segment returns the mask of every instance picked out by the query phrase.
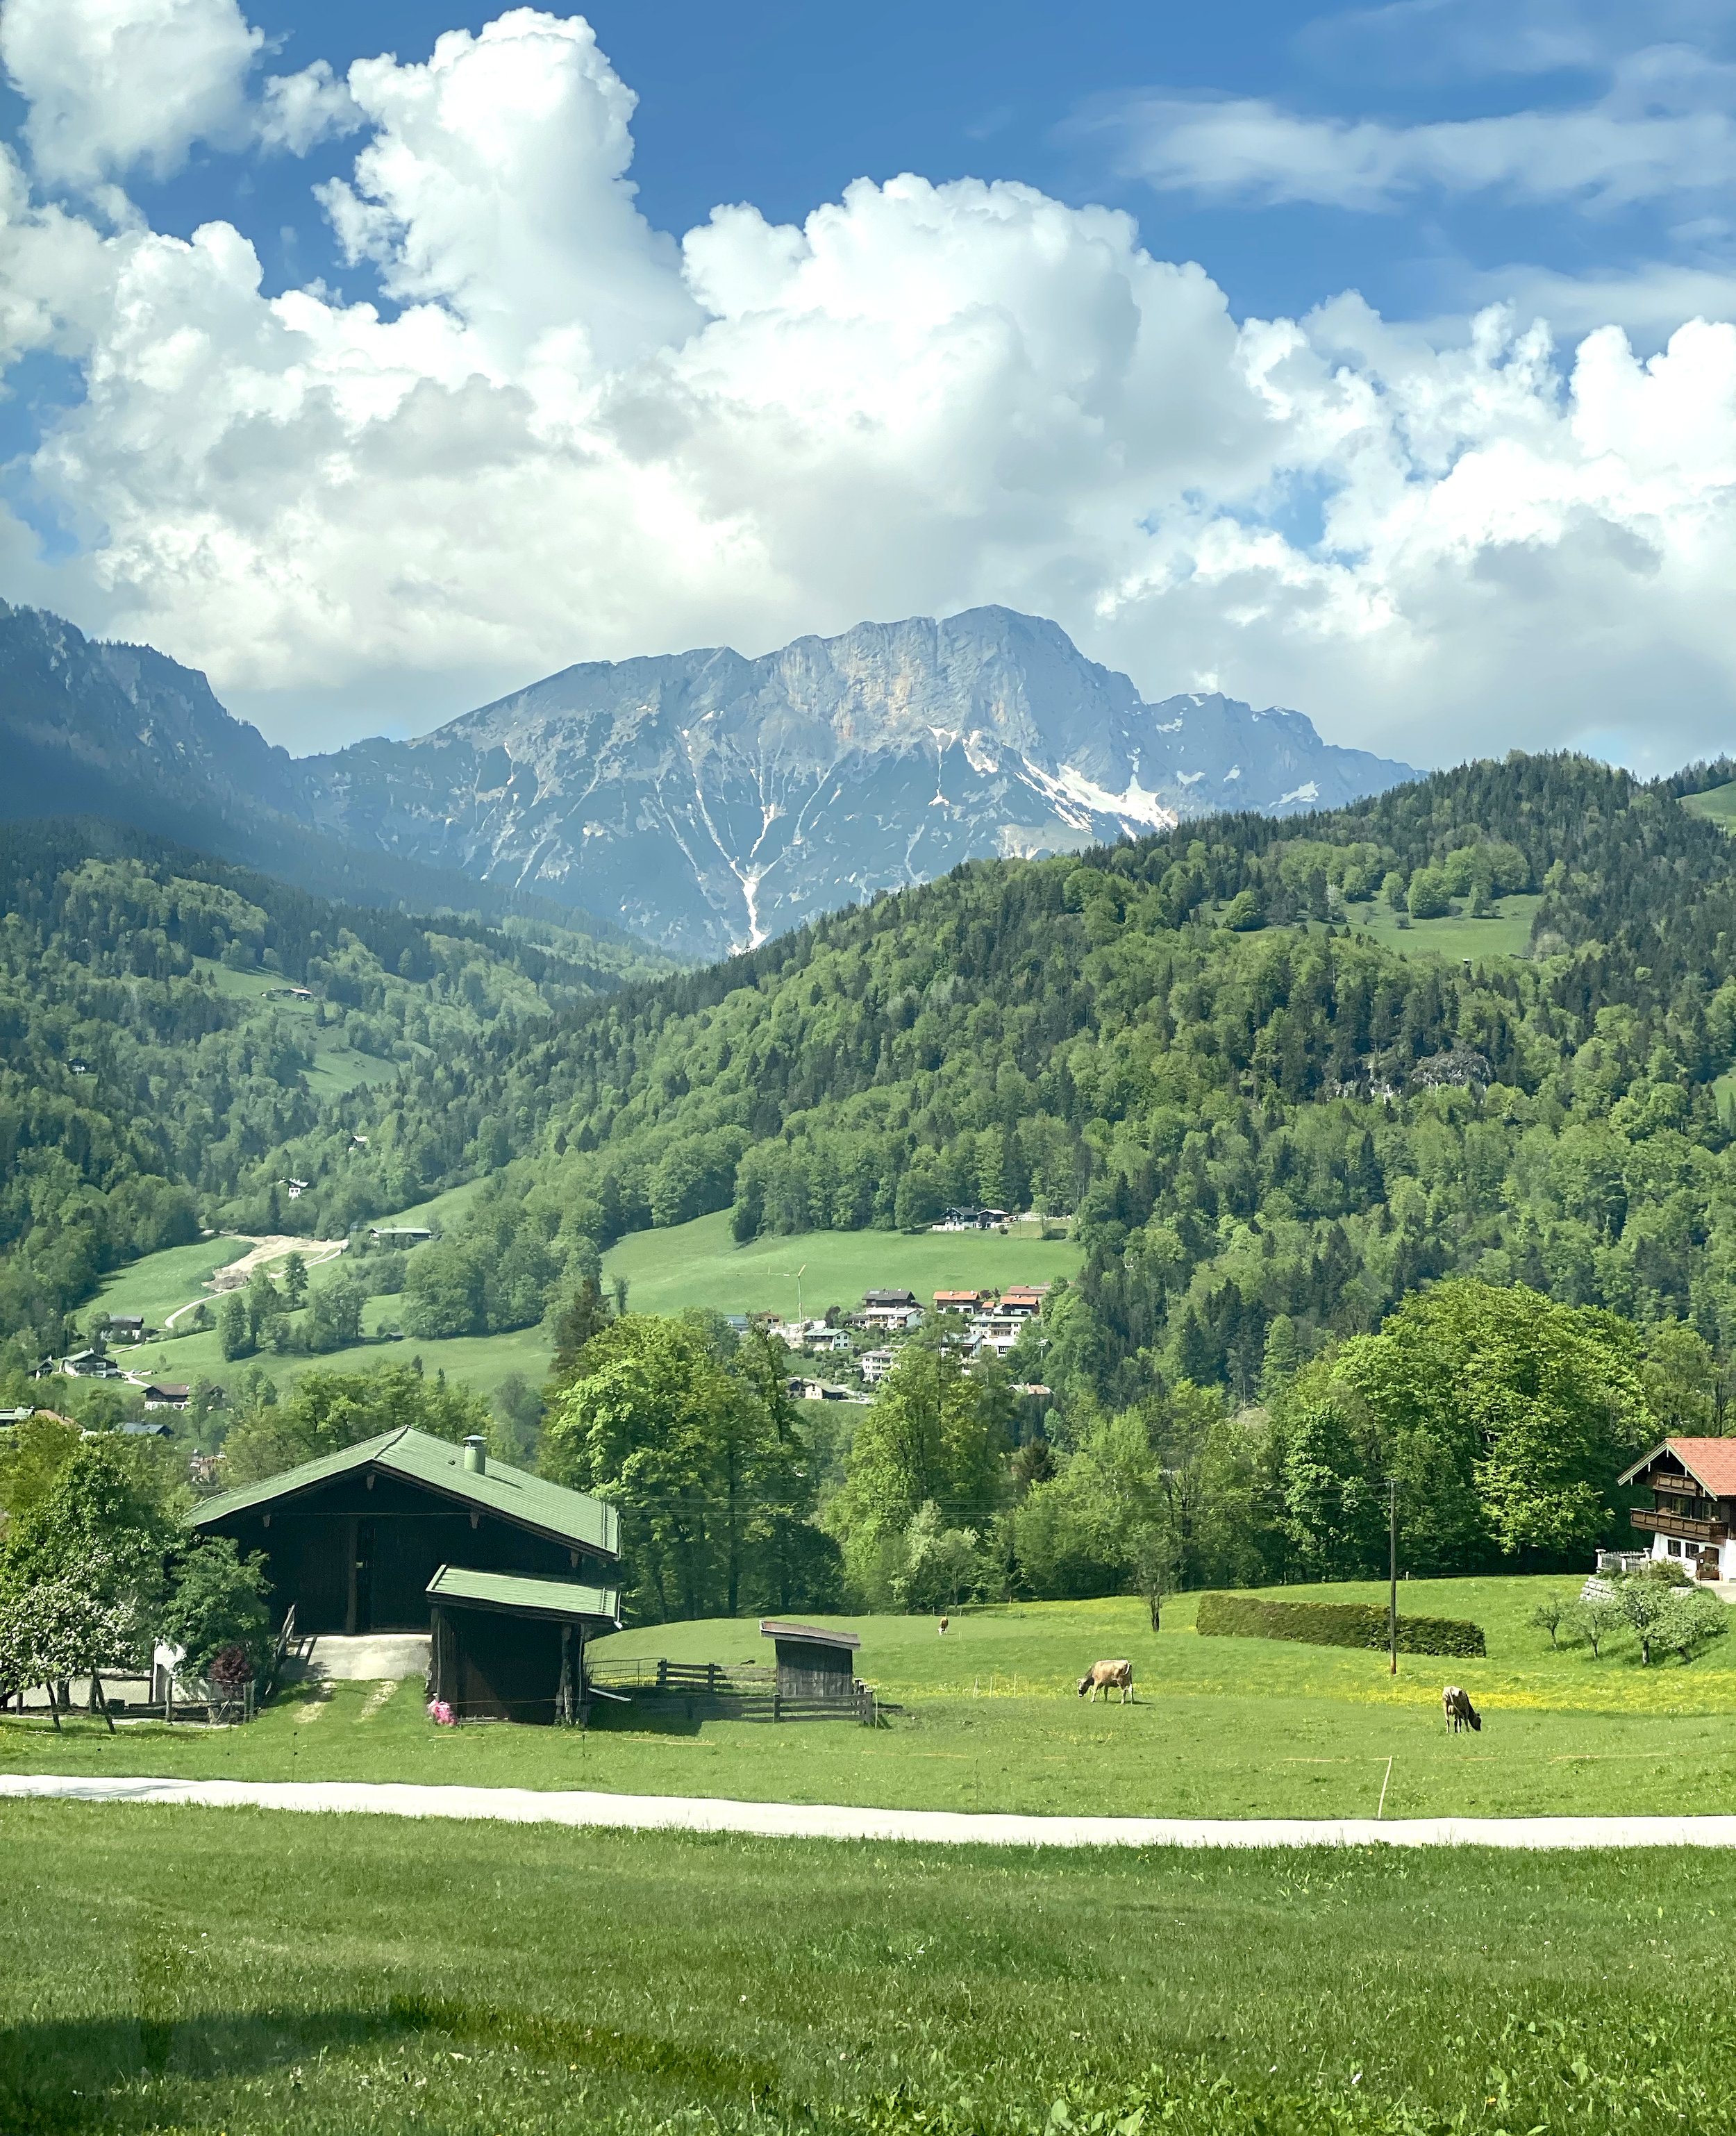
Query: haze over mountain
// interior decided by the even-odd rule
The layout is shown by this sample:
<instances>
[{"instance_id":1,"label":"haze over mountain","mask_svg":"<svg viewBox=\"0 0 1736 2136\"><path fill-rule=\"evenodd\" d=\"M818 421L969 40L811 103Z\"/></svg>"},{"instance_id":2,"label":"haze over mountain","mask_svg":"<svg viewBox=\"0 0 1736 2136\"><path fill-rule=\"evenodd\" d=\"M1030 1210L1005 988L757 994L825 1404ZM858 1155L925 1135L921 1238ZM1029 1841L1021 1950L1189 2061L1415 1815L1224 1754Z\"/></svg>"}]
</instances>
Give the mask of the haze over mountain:
<instances>
[{"instance_id":1,"label":"haze over mountain","mask_svg":"<svg viewBox=\"0 0 1736 2136\"><path fill-rule=\"evenodd\" d=\"M992 606L948 619L864 624L832 639L808 637L754 660L725 648L571 668L410 740L370 740L329 755L293 760L223 711L201 677L148 650L94 645L56 619L11 610L0 633L0 727L29 759L35 788L119 789L136 820L143 796L164 808L219 814L232 827L291 824L332 846L604 914L665 948L694 956L721 955L875 892L933 878L965 860L1074 850L1230 808L1287 813L1344 804L1416 776L1408 765L1324 743L1304 716L1194 693L1147 705L1128 678L1085 658L1055 624Z\"/></svg>"}]
</instances>

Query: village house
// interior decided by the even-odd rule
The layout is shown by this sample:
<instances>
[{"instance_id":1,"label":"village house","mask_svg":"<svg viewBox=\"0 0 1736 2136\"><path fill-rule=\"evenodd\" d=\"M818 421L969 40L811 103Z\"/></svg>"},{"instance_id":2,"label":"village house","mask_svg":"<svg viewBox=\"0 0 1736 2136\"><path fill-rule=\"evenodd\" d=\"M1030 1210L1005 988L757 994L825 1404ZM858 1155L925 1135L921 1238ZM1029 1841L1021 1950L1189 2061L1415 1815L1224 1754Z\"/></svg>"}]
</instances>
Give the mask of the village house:
<instances>
[{"instance_id":1,"label":"village house","mask_svg":"<svg viewBox=\"0 0 1736 2136\"><path fill-rule=\"evenodd\" d=\"M165 1408L183 1410L188 1405L191 1389L186 1383L157 1382L148 1384L143 1388L146 1410Z\"/></svg>"},{"instance_id":2,"label":"village house","mask_svg":"<svg viewBox=\"0 0 1736 2136\"><path fill-rule=\"evenodd\" d=\"M61 1370L68 1376L113 1379L123 1376L120 1366L104 1352L94 1348L85 1348L69 1355L62 1361Z\"/></svg>"},{"instance_id":3,"label":"village house","mask_svg":"<svg viewBox=\"0 0 1736 2136\"><path fill-rule=\"evenodd\" d=\"M106 1322L107 1334L109 1339L135 1343L143 1339L147 1331L145 1319L141 1316L110 1314Z\"/></svg>"},{"instance_id":4,"label":"village house","mask_svg":"<svg viewBox=\"0 0 1736 2136\"><path fill-rule=\"evenodd\" d=\"M933 1294L933 1305L938 1313L953 1311L971 1314L979 1312L988 1303L988 1294L980 1290L956 1289L936 1291Z\"/></svg>"},{"instance_id":5,"label":"village house","mask_svg":"<svg viewBox=\"0 0 1736 2136\"><path fill-rule=\"evenodd\" d=\"M898 1352L891 1348L877 1348L864 1353L859 1361L859 1366L865 1385L870 1386L877 1386L890 1374L897 1361Z\"/></svg>"},{"instance_id":6,"label":"village house","mask_svg":"<svg viewBox=\"0 0 1736 2136\"><path fill-rule=\"evenodd\" d=\"M407 1249L431 1240L434 1235L431 1230L418 1226L392 1226L372 1228L368 1234L371 1244L395 1248Z\"/></svg>"},{"instance_id":7,"label":"village house","mask_svg":"<svg viewBox=\"0 0 1736 2136\"><path fill-rule=\"evenodd\" d=\"M1660 1444L1630 1467L1619 1479L1622 1485L1637 1484L1652 1493L1652 1506L1633 1507L1629 1517L1632 1527L1650 1539L1649 1556L1679 1561L1699 1580L1714 1580L1736 1575L1736 1439L1719 1438L1671 1438Z\"/></svg>"},{"instance_id":8,"label":"village house","mask_svg":"<svg viewBox=\"0 0 1736 2136\"><path fill-rule=\"evenodd\" d=\"M1029 1318L1040 1315L1043 1302L1050 1290L1051 1285L1045 1284L1008 1286L1001 1294L997 1304L1001 1314Z\"/></svg>"}]
</instances>

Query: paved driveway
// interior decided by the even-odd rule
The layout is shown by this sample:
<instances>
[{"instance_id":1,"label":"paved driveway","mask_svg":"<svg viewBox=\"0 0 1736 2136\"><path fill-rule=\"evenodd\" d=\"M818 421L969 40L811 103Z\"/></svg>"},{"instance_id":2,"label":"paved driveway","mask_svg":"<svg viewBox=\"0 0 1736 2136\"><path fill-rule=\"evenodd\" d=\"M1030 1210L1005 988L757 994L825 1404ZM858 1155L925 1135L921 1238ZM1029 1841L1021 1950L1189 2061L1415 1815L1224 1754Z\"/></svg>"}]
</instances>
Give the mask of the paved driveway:
<instances>
[{"instance_id":1,"label":"paved driveway","mask_svg":"<svg viewBox=\"0 0 1736 2136\"><path fill-rule=\"evenodd\" d=\"M1381 1845L1404 1847L1479 1846L1525 1849L1662 1847L1736 1847L1736 1816L1390 1820L1208 1820L1021 1816L754 1803L713 1799L361 1783L269 1783L0 1774L0 1800L47 1798L96 1803L139 1803L482 1820L575 1827L738 1833L768 1837L1033 1847L1281 1847Z\"/></svg>"}]
</instances>

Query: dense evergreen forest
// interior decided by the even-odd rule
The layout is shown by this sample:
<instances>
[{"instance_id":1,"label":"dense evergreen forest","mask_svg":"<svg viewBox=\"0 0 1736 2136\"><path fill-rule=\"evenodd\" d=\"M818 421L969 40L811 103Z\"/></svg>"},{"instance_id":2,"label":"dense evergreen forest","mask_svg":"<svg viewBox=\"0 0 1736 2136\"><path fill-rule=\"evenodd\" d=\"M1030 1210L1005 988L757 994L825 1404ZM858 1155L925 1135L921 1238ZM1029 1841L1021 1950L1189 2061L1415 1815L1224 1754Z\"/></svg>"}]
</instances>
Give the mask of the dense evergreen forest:
<instances>
[{"instance_id":1,"label":"dense evergreen forest","mask_svg":"<svg viewBox=\"0 0 1736 2136\"><path fill-rule=\"evenodd\" d=\"M423 1058L515 1031L658 963L647 953L516 920L495 930L459 915L415 918L384 909L342 906L113 825L75 821L0 827L0 1339L22 1334L28 1349L55 1343L62 1313L87 1296L101 1273L135 1255L192 1239L206 1224L284 1229L281 1182L289 1176L321 1179L320 1220L343 1224L410 1200L420 1176L358 1141L371 1102L365 1089L322 1096L308 1080L318 1061L361 1064L386 1080ZM270 993L305 988L316 999L296 1015Z\"/></svg>"}]
</instances>

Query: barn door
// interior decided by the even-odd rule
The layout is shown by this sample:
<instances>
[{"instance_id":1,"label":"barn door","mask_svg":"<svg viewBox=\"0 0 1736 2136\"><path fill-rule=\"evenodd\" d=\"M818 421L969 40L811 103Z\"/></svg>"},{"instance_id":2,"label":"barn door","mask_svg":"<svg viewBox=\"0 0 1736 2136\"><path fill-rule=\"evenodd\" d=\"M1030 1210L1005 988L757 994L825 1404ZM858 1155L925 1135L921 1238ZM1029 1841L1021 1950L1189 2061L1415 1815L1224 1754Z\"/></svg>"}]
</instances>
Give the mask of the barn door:
<instances>
[{"instance_id":1,"label":"barn door","mask_svg":"<svg viewBox=\"0 0 1736 2136\"><path fill-rule=\"evenodd\" d=\"M353 1630L359 1634L372 1631L372 1596L375 1546L375 1523L359 1520L356 1527L354 1580L354 1613Z\"/></svg>"}]
</instances>

